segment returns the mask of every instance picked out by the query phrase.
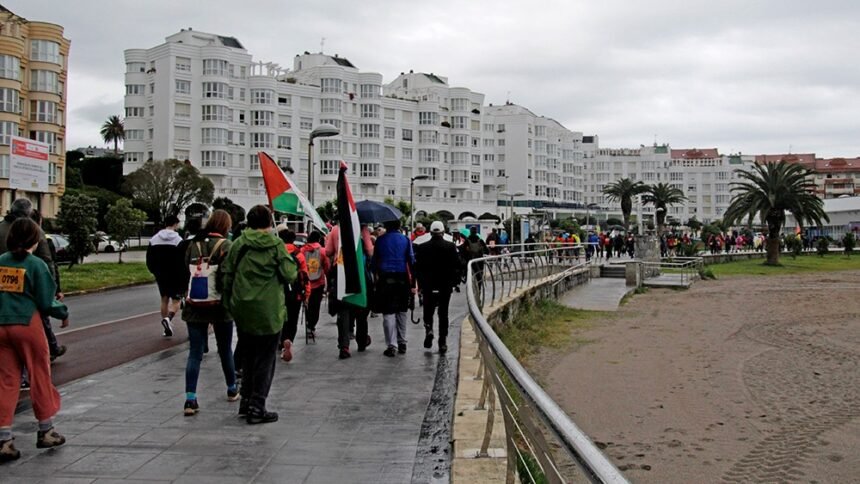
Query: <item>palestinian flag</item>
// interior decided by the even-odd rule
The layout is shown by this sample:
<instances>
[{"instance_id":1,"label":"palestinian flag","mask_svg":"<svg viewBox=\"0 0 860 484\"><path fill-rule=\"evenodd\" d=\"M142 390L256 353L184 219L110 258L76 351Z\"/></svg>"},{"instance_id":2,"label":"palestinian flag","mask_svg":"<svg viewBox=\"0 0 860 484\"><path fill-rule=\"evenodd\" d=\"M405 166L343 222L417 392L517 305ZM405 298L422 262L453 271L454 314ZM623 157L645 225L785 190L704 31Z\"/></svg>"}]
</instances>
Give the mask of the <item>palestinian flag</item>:
<instances>
[{"instance_id":1,"label":"palestinian flag","mask_svg":"<svg viewBox=\"0 0 860 484\"><path fill-rule=\"evenodd\" d=\"M323 232L327 232L326 225L304 194L299 189L297 185L286 175L269 155L261 151L258 155L265 186L270 205L274 211L299 216L305 216L311 219L312 223Z\"/></svg>"},{"instance_id":2,"label":"palestinian flag","mask_svg":"<svg viewBox=\"0 0 860 484\"><path fill-rule=\"evenodd\" d=\"M336 261L337 269L337 299L361 308L367 307L367 296L365 274L365 260L361 235L361 229L355 204L346 176L347 165L341 161L337 185L337 199L339 248Z\"/></svg>"}]
</instances>

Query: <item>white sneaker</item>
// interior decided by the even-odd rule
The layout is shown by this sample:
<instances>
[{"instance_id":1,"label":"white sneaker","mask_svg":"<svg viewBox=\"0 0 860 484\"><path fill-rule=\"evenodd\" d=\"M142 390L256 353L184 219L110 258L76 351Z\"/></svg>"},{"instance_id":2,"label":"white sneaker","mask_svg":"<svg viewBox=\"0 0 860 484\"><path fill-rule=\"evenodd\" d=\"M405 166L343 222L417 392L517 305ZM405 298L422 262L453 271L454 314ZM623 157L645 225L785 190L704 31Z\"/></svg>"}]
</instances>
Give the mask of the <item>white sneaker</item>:
<instances>
[{"instance_id":1,"label":"white sneaker","mask_svg":"<svg viewBox=\"0 0 860 484\"><path fill-rule=\"evenodd\" d=\"M173 329L170 321L168 318L164 318L160 321L163 327L163 336L166 337L172 337L173 335Z\"/></svg>"}]
</instances>

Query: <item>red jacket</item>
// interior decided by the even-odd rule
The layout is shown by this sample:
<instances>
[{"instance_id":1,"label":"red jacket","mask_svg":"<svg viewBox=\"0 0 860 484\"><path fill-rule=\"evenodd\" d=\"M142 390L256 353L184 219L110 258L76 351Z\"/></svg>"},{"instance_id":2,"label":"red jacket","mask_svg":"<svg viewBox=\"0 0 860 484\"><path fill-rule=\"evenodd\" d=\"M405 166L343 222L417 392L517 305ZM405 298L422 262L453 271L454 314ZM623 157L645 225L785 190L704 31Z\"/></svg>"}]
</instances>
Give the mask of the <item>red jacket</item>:
<instances>
[{"instance_id":1,"label":"red jacket","mask_svg":"<svg viewBox=\"0 0 860 484\"><path fill-rule=\"evenodd\" d=\"M305 265L307 260L306 253L319 249L320 253L320 260L322 267L322 277L314 281L310 281L310 287L313 289L326 285L326 275L330 269L331 265L330 260L326 253L325 249L317 242L305 244L301 249L301 253L305 260ZM307 272L310 272L309 267Z\"/></svg>"},{"instance_id":2,"label":"red jacket","mask_svg":"<svg viewBox=\"0 0 860 484\"><path fill-rule=\"evenodd\" d=\"M295 258L298 263L298 270L300 273L304 273L305 289L305 299L309 298L311 290L311 286L307 276L308 274L308 268L305 257L300 248L293 244L286 243L285 246L286 251ZM303 279L301 278L297 278L297 282Z\"/></svg>"}]
</instances>

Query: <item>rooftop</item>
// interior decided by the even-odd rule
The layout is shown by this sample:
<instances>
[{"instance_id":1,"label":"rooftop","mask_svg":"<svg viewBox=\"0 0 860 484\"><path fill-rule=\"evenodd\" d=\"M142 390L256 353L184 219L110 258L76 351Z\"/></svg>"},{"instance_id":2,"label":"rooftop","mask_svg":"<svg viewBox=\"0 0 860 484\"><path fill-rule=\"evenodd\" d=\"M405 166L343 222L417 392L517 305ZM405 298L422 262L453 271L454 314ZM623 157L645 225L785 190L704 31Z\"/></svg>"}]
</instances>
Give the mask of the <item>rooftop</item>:
<instances>
[{"instance_id":1,"label":"rooftop","mask_svg":"<svg viewBox=\"0 0 860 484\"><path fill-rule=\"evenodd\" d=\"M671 149L671 159L706 159L717 158L720 156L717 148L705 149L700 149L695 148L691 149Z\"/></svg>"}]
</instances>

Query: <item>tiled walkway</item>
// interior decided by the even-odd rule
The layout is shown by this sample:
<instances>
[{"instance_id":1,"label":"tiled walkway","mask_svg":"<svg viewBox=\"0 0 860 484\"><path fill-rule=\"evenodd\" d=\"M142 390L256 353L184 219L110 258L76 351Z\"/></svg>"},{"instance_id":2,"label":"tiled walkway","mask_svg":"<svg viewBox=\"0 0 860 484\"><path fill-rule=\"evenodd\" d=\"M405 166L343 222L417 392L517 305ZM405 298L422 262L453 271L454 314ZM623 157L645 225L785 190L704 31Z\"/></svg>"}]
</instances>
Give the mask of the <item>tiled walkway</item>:
<instances>
[{"instance_id":1,"label":"tiled walkway","mask_svg":"<svg viewBox=\"0 0 860 484\"><path fill-rule=\"evenodd\" d=\"M568 292L560 299L560 303L572 308L578 309L600 311L616 311L623 297L635 288L626 286L626 279L616 278L592 278L588 283L577 287Z\"/></svg>"},{"instance_id":2,"label":"tiled walkway","mask_svg":"<svg viewBox=\"0 0 860 484\"><path fill-rule=\"evenodd\" d=\"M369 320L373 343L364 354L353 351L352 359L337 361L336 328L326 315L320 325L316 345L306 345L301 337L296 344L292 363L278 363L268 407L280 413L280 422L252 427L236 416L238 403L228 403L213 338L210 342L211 351L204 359L198 391L201 412L193 417L183 417L185 345L118 367L62 387L63 409L56 420L57 429L69 438L65 446L45 452L35 449L35 423L30 410L16 416L16 445L23 454L22 460L0 467L0 480L4 483L62 482L66 483L147 482L231 483L448 482L449 466L443 449L426 450L428 430L447 426L451 416L435 407L431 397L435 385L451 392L457 376L437 382L437 368L456 369L459 328L465 313L465 299L461 293L452 300L449 354L441 366L438 353L423 349L423 325L409 325L410 343L406 356L384 357L381 317Z\"/></svg>"}]
</instances>

